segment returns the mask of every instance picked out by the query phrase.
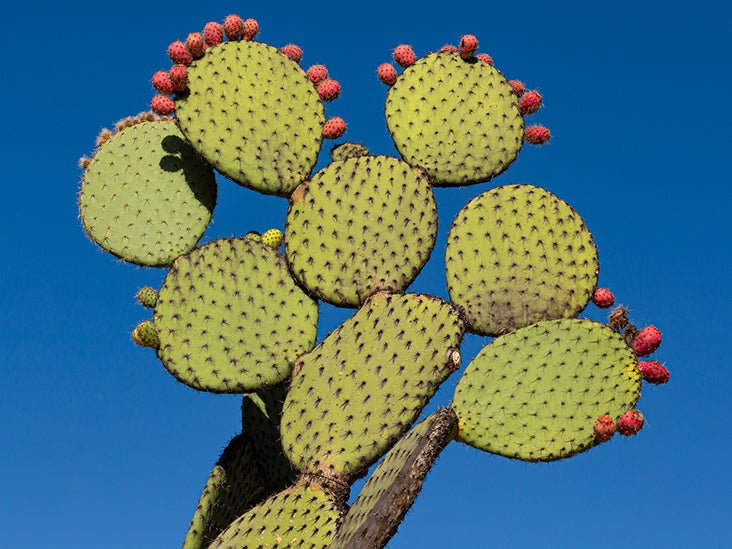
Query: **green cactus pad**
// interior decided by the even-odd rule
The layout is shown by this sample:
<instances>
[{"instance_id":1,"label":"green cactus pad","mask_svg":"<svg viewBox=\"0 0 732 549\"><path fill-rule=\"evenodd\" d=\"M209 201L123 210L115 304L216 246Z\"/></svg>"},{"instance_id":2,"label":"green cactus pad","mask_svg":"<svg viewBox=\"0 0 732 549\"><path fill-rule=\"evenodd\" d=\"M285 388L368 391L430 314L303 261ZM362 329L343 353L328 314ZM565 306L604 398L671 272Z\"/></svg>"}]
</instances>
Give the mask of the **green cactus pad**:
<instances>
[{"instance_id":1,"label":"green cactus pad","mask_svg":"<svg viewBox=\"0 0 732 549\"><path fill-rule=\"evenodd\" d=\"M339 306L358 306L371 294L380 290L395 292L403 291L412 282L428 259L435 242L437 230L436 203L428 181L422 174L399 159L383 156L364 156L330 164L292 194L285 232L285 247L288 261L298 281L320 299Z\"/></svg>"},{"instance_id":2,"label":"green cactus pad","mask_svg":"<svg viewBox=\"0 0 732 549\"><path fill-rule=\"evenodd\" d=\"M582 319L565 319L541 322L495 339L480 352L466 369L456 388L452 407L459 419L459 440L484 451L528 461L547 461L565 458L586 450L595 444L593 426L598 416L607 415L616 418L634 407L640 395L641 377L635 356L622 337L604 324Z\"/></svg>"},{"instance_id":3,"label":"green cactus pad","mask_svg":"<svg viewBox=\"0 0 732 549\"><path fill-rule=\"evenodd\" d=\"M457 350L463 335L463 322L449 304L437 298L419 294L396 295L375 294L362 307L311 352L303 356L294 375L284 407L281 428L284 451L299 470L345 479L354 478L386 452L413 423L433 393L449 374L459 367L460 358Z\"/></svg>"},{"instance_id":4,"label":"green cactus pad","mask_svg":"<svg viewBox=\"0 0 732 549\"><path fill-rule=\"evenodd\" d=\"M200 390L232 393L253 391L279 383L289 377L295 360L315 344L318 314L317 303L299 288L289 274L283 255L260 241L250 238L217 240L179 258L169 272L159 293L154 315L161 343L158 355L168 371L180 381Z\"/></svg>"},{"instance_id":5,"label":"green cactus pad","mask_svg":"<svg viewBox=\"0 0 732 549\"><path fill-rule=\"evenodd\" d=\"M397 528L419 493L426 475L445 446L452 440L457 424L457 418L450 408L432 414L417 425L390 450L365 484L345 518L330 549L381 549L396 532Z\"/></svg>"},{"instance_id":6,"label":"green cactus pad","mask_svg":"<svg viewBox=\"0 0 732 549\"><path fill-rule=\"evenodd\" d=\"M335 146L331 150L330 155L331 161L342 161L351 158L356 158L369 155L369 149L361 144L350 142L346 142Z\"/></svg>"},{"instance_id":7,"label":"green cactus pad","mask_svg":"<svg viewBox=\"0 0 732 549\"><path fill-rule=\"evenodd\" d=\"M262 43L250 41L230 41L209 48L202 58L194 61L188 69L188 91L175 97L176 115L181 129L193 146L220 172L239 184L267 194L288 196L294 188L308 177L315 165L322 141L322 128L325 121L323 105L314 87L300 67L277 49Z\"/></svg>"},{"instance_id":8,"label":"green cactus pad","mask_svg":"<svg viewBox=\"0 0 732 549\"><path fill-rule=\"evenodd\" d=\"M572 207L544 189L529 185L508 185L487 191L471 201L459 212L449 232L445 255L448 291L452 301L465 309L471 331L485 335L498 335L543 320L576 317L589 301L598 279L598 255L592 236L582 219Z\"/></svg>"},{"instance_id":9,"label":"green cactus pad","mask_svg":"<svg viewBox=\"0 0 732 549\"><path fill-rule=\"evenodd\" d=\"M79 197L79 208L83 227L90 238L105 250L125 261L142 266L160 267L169 265L179 256L192 250L199 241L210 221L216 202L217 189L213 171L184 140L174 121L157 119L136 123L121 130L99 148L84 171Z\"/></svg>"},{"instance_id":10,"label":"green cactus pad","mask_svg":"<svg viewBox=\"0 0 732 549\"><path fill-rule=\"evenodd\" d=\"M208 549L229 548L265 549L281 547L296 547L300 549L323 549L328 547L332 540L343 512L334 499L321 490L299 484L271 497L238 518L210 545Z\"/></svg>"},{"instance_id":11,"label":"green cactus pad","mask_svg":"<svg viewBox=\"0 0 732 549\"><path fill-rule=\"evenodd\" d=\"M386 121L396 147L403 159L411 165L426 170L433 185L446 186L471 184L489 180L504 171L515 159L523 144L523 116L519 113L517 96L502 74L493 67L476 59L464 60L458 55L450 52L427 55L403 71L388 93L386 101Z\"/></svg>"}]
</instances>

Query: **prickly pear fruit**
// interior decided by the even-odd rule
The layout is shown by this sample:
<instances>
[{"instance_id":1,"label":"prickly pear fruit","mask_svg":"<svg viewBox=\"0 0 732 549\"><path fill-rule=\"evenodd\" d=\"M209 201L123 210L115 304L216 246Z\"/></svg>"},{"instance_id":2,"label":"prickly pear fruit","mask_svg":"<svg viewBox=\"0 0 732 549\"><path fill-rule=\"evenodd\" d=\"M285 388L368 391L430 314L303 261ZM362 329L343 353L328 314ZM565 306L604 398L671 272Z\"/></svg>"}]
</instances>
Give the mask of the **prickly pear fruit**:
<instances>
[{"instance_id":1,"label":"prickly pear fruit","mask_svg":"<svg viewBox=\"0 0 732 549\"><path fill-rule=\"evenodd\" d=\"M226 17L224 21L223 28L224 32L229 40L237 40L242 37L244 30L244 23L240 16L235 14L231 14Z\"/></svg>"},{"instance_id":2,"label":"prickly pear fruit","mask_svg":"<svg viewBox=\"0 0 732 549\"><path fill-rule=\"evenodd\" d=\"M476 55L476 59L477 59L487 64L492 66L493 64L493 60L491 56L489 54L485 53L480 53Z\"/></svg>"},{"instance_id":3,"label":"prickly pear fruit","mask_svg":"<svg viewBox=\"0 0 732 549\"><path fill-rule=\"evenodd\" d=\"M317 64L319 65L314 65L309 68L306 73L311 82L316 85L328 78L329 73L325 65Z\"/></svg>"},{"instance_id":4,"label":"prickly pear fruit","mask_svg":"<svg viewBox=\"0 0 732 549\"><path fill-rule=\"evenodd\" d=\"M508 82L511 86L513 89L515 94L519 97L520 97L526 92L526 88L523 82L522 82L518 80L509 80Z\"/></svg>"},{"instance_id":5,"label":"prickly pear fruit","mask_svg":"<svg viewBox=\"0 0 732 549\"><path fill-rule=\"evenodd\" d=\"M440 52L444 52L459 53L459 49L455 46L451 44L446 44L441 47L438 51L438 53Z\"/></svg>"},{"instance_id":6,"label":"prickly pear fruit","mask_svg":"<svg viewBox=\"0 0 732 549\"><path fill-rule=\"evenodd\" d=\"M168 54L173 63L187 65L191 64L193 59L192 55L186 44L179 40L170 44L168 48Z\"/></svg>"},{"instance_id":7,"label":"prickly pear fruit","mask_svg":"<svg viewBox=\"0 0 732 549\"><path fill-rule=\"evenodd\" d=\"M336 139L340 137L345 133L346 129L346 123L342 118L338 117L334 117L327 120L324 124L322 134L325 139Z\"/></svg>"},{"instance_id":8,"label":"prickly pear fruit","mask_svg":"<svg viewBox=\"0 0 732 549\"><path fill-rule=\"evenodd\" d=\"M633 349L637 357L642 357L652 354L661 344L662 334L655 326L648 326L641 329L633 341Z\"/></svg>"},{"instance_id":9,"label":"prickly pear fruit","mask_svg":"<svg viewBox=\"0 0 732 549\"><path fill-rule=\"evenodd\" d=\"M542 102L542 97L536 90L531 90L522 95L519 101L519 111L524 115L536 113L541 108Z\"/></svg>"},{"instance_id":10,"label":"prickly pear fruit","mask_svg":"<svg viewBox=\"0 0 732 549\"><path fill-rule=\"evenodd\" d=\"M594 425L594 429L595 439L599 442L605 442L611 439L615 432L615 425L613 419L607 415L603 415L598 417Z\"/></svg>"},{"instance_id":11,"label":"prickly pear fruit","mask_svg":"<svg viewBox=\"0 0 732 549\"><path fill-rule=\"evenodd\" d=\"M186 44L194 59L199 58L203 56L205 50L204 46L205 44L203 35L199 32L195 32L189 34L186 40Z\"/></svg>"},{"instance_id":12,"label":"prickly pear fruit","mask_svg":"<svg viewBox=\"0 0 732 549\"><path fill-rule=\"evenodd\" d=\"M243 39L249 41L253 40L259 31L259 26L257 21L253 18L249 18L244 21L243 34Z\"/></svg>"},{"instance_id":13,"label":"prickly pear fruit","mask_svg":"<svg viewBox=\"0 0 732 549\"><path fill-rule=\"evenodd\" d=\"M171 98L164 95L157 94L151 99L150 106L153 112L160 115L164 116L172 114L175 110L175 102Z\"/></svg>"},{"instance_id":14,"label":"prickly pear fruit","mask_svg":"<svg viewBox=\"0 0 732 549\"><path fill-rule=\"evenodd\" d=\"M670 377L670 372L664 365L659 362L654 360L655 361L641 361L638 363L638 367L644 380L653 384L663 384L669 381Z\"/></svg>"},{"instance_id":15,"label":"prickly pear fruit","mask_svg":"<svg viewBox=\"0 0 732 549\"><path fill-rule=\"evenodd\" d=\"M222 25L217 22L208 22L204 27L203 35L206 45L213 46L219 44L223 41L223 29Z\"/></svg>"},{"instance_id":16,"label":"prickly pear fruit","mask_svg":"<svg viewBox=\"0 0 732 549\"><path fill-rule=\"evenodd\" d=\"M478 47L478 42L477 38L473 35L468 34L461 37L459 45L459 50L460 54L463 59L469 59L474 53Z\"/></svg>"},{"instance_id":17,"label":"prickly pear fruit","mask_svg":"<svg viewBox=\"0 0 732 549\"><path fill-rule=\"evenodd\" d=\"M134 342L141 346L157 349L160 347L160 340L156 328L152 322L148 321L144 321L135 328L132 334L132 338Z\"/></svg>"},{"instance_id":18,"label":"prickly pear fruit","mask_svg":"<svg viewBox=\"0 0 732 549\"><path fill-rule=\"evenodd\" d=\"M537 145L541 145L546 143L550 140L551 136L550 130L543 126L539 125L536 125L525 128L524 133L524 140L531 144Z\"/></svg>"},{"instance_id":19,"label":"prickly pear fruit","mask_svg":"<svg viewBox=\"0 0 732 549\"><path fill-rule=\"evenodd\" d=\"M303 53L302 49L298 46L294 44L289 44L284 46L279 50L292 60L297 63L301 61Z\"/></svg>"},{"instance_id":20,"label":"prickly pear fruit","mask_svg":"<svg viewBox=\"0 0 732 549\"><path fill-rule=\"evenodd\" d=\"M615 298L613 294L609 289L605 288L596 288L592 296L592 301L597 307L602 308L608 308L612 306L615 302Z\"/></svg>"},{"instance_id":21,"label":"prickly pear fruit","mask_svg":"<svg viewBox=\"0 0 732 549\"><path fill-rule=\"evenodd\" d=\"M616 428L619 433L625 436L631 436L637 434L643 427L645 418L639 410L634 409L626 412L617 420Z\"/></svg>"},{"instance_id":22,"label":"prickly pear fruit","mask_svg":"<svg viewBox=\"0 0 732 549\"><path fill-rule=\"evenodd\" d=\"M395 62L401 66L405 68L413 64L416 60L416 55L412 47L408 45L403 44L396 47L393 52L393 57Z\"/></svg>"},{"instance_id":23,"label":"prickly pear fruit","mask_svg":"<svg viewBox=\"0 0 732 549\"><path fill-rule=\"evenodd\" d=\"M279 248L282 243L283 239L283 233L278 229L270 229L261 234L261 241L266 245L274 249Z\"/></svg>"},{"instance_id":24,"label":"prickly pear fruit","mask_svg":"<svg viewBox=\"0 0 732 549\"><path fill-rule=\"evenodd\" d=\"M395 68L392 64L388 63L382 63L377 69L377 74L379 79L385 84L391 86L396 82L397 78L397 73Z\"/></svg>"},{"instance_id":25,"label":"prickly pear fruit","mask_svg":"<svg viewBox=\"0 0 732 549\"><path fill-rule=\"evenodd\" d=\"M175 89L170 77L169 73L165 71L157 71L152 78L152 85L159 93L167 95L174 93Z\"/></svg>"},{"instance_id":26,"label":"prickly pear fruit","mask_svg":"<svg viewBox=\"0 0 732 549\"><path fill-rule=\"evenodd\" d=\"M139 289L136 295L138 302L143 306L147 308L153 308L157 305L158 292L153 288L149 286L146 286Z\"/></svg>"},{"instance_id":27,"label":"prickly pear fruit","mask_svg":"<svg viewBox=\"0 0 732 549\"><path fill-rule=\"evenodd\" d=\"M175 65L171 67L169 73L169 77L175 92L183 92L187 88L188 80L187 67L184 65Z\"/></svg>"},{"instance_id":28,"label":"prickly pear fruit","mask_svg":"<svg viewBox=\"0 0 732 549\"><path fill-rule=\"evenodd\" d=\"M326 79L319 83L316 89L322 101L331 101L336 99L339 95L341 91L341 87L338 81L331 79Z\"/></svg>"}]
</instances>

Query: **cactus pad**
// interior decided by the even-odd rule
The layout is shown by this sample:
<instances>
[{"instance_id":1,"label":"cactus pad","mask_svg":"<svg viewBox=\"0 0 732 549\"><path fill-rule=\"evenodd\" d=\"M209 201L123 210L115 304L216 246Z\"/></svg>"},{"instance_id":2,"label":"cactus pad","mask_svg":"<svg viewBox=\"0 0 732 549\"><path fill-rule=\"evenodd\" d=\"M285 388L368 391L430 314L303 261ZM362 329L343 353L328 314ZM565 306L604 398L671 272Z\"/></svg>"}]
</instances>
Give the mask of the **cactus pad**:
<instances>
[{"instance_id":1,"label":"cactus pad","mask_svg":"<svg viewBox=\"0 0 732 549\"><path fill-rule=\"evenodd\" d=\"M328 547L333 538L342 513L340 506L323 491L309 486L298 484L270 498L241 516L235 521L210 545L209 549L237 548L258 549L268 549L278 547L296 547L302 549L321 549Z\"/></svg>"},{"instance_id":2,"label":"cactus pad","mask_svg":"<svg viewBox=\"0 0 732 549\"><path fill-rule=\"evenodd\" d=\"M522 146L524 122L519 110L517 97L503 75L493 67L476 59L463 60L459 55L449 51L426 56L404 70L388 93L386 103L386 121L396 147L403 159L412 166L424 169L428 174L433 185L465 185L489 180L504 171L515 159Z\"/></svg>"},{"instance_id":3,"label":"cactus pad","mask_svg":"<svg viewBox=\"0 0 732 549\"><path fill-rule=\"evenodd\" d=\"M311 352L303 356L295 373L285 402L281 427L283 446L288 457L300 470L334 476L352 478L380 458L412 424L442 381L459 366L458 348L463 334L463 323L449 304L437 298L419 294L395 295L375 294L362 307Z\"/></svg>"},{"instance_id":4,"label":"cactus pad","mask_svg":"<svg viewBox=\"0 0 732 549\"><path fill-rule=\"evenodd\" d=\"M456 431L457 418L452 410L447 408L431 415L417 425L390 450L365 484L345 518L330 549L381 549L396 532L397 528L419 493L427 473Z\"/></svg>"},{"instance_id":5,"label":"cactus pad","mask_svg":"<svg viewBox=\"0 0 732 549\"><path fill-rule=\"evenodd\" d=\"M199 241L210 221L216 202L216 184L213 170L201 160L194 150L186 143L172 120L151 119L129 125L102 144L86 167L79 195L79 209L84 228L90 238L105 250L125 261L143 266L167 266L179 256L192 250Z\"/></svg>"},{"instance_id":6,"label":"cactus pad","mask_svg":"<svg viewBox=\"0 0 732 549\"><path fill-rule=\"evenodd\" d=\"M412 282L428 259L435 242L437 227L436 205L432 191L426 178L401 160L385 156L364 156L331 163L292 194L285 234L285 247L288 261L297 280L322 300L341 306L358 306L370 295L378 290L402 291Z\"/></svg>"},{"instance_id":7,"label":"cactus pad","mask_svg":"<svg viewBox=\"0 0 732 549\"><path fill-rule=\"evenodd\" d=\"M606 415L616 418L634 406L640 395L641 377L635 356L622 337L604 324L582 319L565 319L541 322L495 339L481 351L469 365L457 386L452 406L459 419L459 440L484 451L528 461L548 461L567 457L586 450L595 444L594 423L599 416Z\"/></svg>"},{"instance_id":8,"label":"cactus pad","mask_svg":"<svg viewBox=\"0 0 732 549\"><path fill-rule=\"evenodd\" d=\"M180 258L169 272L159 293L154 315L160 339L159 357L168 371L182 382L200 390L235 393L252 391L276 384L288 378L297 357L312 348L315 343L318 313L317 303L305 294L290 277L283 255L254 238L216 240Z\"/></svg>"},{"instance_id":9,"label":"cactus pad","mask_svg":"<svg viewBox=\"0 0 732 549\"><path fill-rule=\"evenodd\" d=\"M314 166L322 143L322 128L325 121L323 105L311 82L299 66L275 48L255 41L231 41L209 48L202 58L194 61L188 69L188 91L176 97L176 115L181 129L193 146L221 173L240 184L264 193L285 196L308 177Z\"/></svg>"},{"instance_id":10,"label":"cactus pad","mask_svg":"<svg viewBox=\"0 0 732 549\"><path fill-rule=\"evenodd\" d=\"M587 305L597 284L598 270L598 255L592 236L582 219L572 207L544 189L529 185L508 185L484 192L465 206L458 214L449 232L445 255L448 290L451 300L465 308L469 321L469 330L486 335L497 335L543 320L574 317Z\"/></svg>"}]
</instances>

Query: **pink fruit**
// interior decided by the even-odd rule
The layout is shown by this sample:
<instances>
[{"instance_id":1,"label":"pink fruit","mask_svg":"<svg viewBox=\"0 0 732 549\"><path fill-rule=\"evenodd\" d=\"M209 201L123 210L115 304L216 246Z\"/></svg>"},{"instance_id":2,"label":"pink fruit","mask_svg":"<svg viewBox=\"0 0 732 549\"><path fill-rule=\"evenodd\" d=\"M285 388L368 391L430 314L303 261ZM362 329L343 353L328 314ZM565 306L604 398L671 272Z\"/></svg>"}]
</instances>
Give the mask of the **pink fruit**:
<instances>
[{"instance_id":1,"label":"pink fruit","mask_svg":"<svg viewBox=\"0 0 732 549\"><path fill-rule=\"evenodd\" d=\"M174 93L174 86L170 78L169 73L162 71L157 71L152 78L152 84L155 89L162 94L168 95Z\"/></svg>"},{"instance_id":2,"label":"pink fruit","mask_svg":"<svg viewBox=\"0 0 732 549\"><path fill-rule=\"evenodd\" d=\"M447 45L442 46L438 52L444 52L459 53L459 49L455 46L450 44L445 44Z\"/></svg>"},{"instance_id":3,"label":"pink fruit","mask_svg":"<svg viewBox=\"0 0 732 549\"><path fill-rule=\"evenodd\" d=\"M187 87L188 80L187 69L185 65L174 65L169 72L169 76L175 92L183 92Z\"/></svg>"},{"instance_id":4,"label":"pink fruit","mask_svg":"<svg viewBox=\"0 0 732 549\"><path fill-rule=\"evenodd\" d=\"M322 134L325 139L336 139L340 137L345 133L346 129L346 123L342 118L338 117L333 117L326 121L325 125L324 123Z\"/></svg>"},{"instance_id":5,"label":"pink fruit","mask_svg":"<svg viewBox=\"0 0 732 549\"><path fill-rule=\"evenodd\" d=\"M292 60L298 64L302 58L303 53L302 49L298 46L294 44L289 44L284 46L279 50Z\"/></svg>"},{"instance_id":6,"label":"pink fruit","mask_svg":"<svg viewBox=\"0 0 732 549\"><path fill-rule=\"evenodd\" d=\"M174 101L170 98L164 95L155 95L152 99L150 103L151 108L155 113L163 116L172 114L175 109L175 105Z\"/></svg>"},{"instance_id":7,"label":"pink fruit","mask_svg":"<svg viewBox=\"0 0 732 549\"><path fill-rule=\"evenodd\" d=\"M312 83L316 85L328 78L329 73L325 65L312 65L307 71L307 75Z\"/></svg>"},{"instance_id":8,"label":"pink fruit","mask_svg":"<svg viewBox=\"0 0 732 549\"><path fill-rule=\"evenodd\" d=\"M202 34L198 32L194 32L189 34L186 41L186 45L194 58L199 58L203 56L205 50L204 46L205 46L204 38Z\"/></svg>"},{"instance_id":9,"label":"pink fruit","mask_svg":"<svg viewBox=\"0 0 732 549\"><path fill-rule=\"evenodd\" d=\"M208 22L204 27L203 35L206 44L210 46L220 44L223 40L223 29L222 25L216 22Z\"/></svg>"},{"instance_id":10,"label":"pink fruit","mask_svg":"<svg viewBox=\"0 0 732 549\"><path fill-rule=\"evenodd\" d=\"M542 97L536 90L531 90L522 95L519 101L519 111L525 115L534 113L539 110L542 104Z\"/></svg>"},{"instance_id":11,"label":"pink fruit","mask_svg":"<svg viewBox=\"0 0 732 549\"><path fill-rule=\"evenodd\" d=\"M243 34L243 39L249 41L253 40L259 31L259 26L257 21L253 18L249 18L244 21Z\"/></svg>"},{"instance_id":12,"label":"pink fruit","mask_svg":"<svg viewBox=\"0 0 732 549\"><path fill-rule=\"evenodd\" d=\"M647 326L640 330L633 342L633 349L637 357L642 357L652 354L661 344L662 334L655 326Z\"/></svg>"},{"instance_id":13,"label":"pink fruit","mask_svg":"<svg viewBox=\"0 0 732 549\"><path fill-rule=\"evenodd\" d=\"M653 384L665 384L670 378L670 372L664 365L657 361L639 361L638 366L644 380Z\"/></svg>"},{"instance_id":14,"label":"pink fruit","mask_svg":"<svg viewBox=\"0 0 732 549\"><path fill-rule=\"evenodd\" d=\"M513 89L515 94L519 97L520 97L524 94L526 90L525 86L521 81L517 80L509 80L508 82L511 86Z\"/></svg>"},{"instance_id":15,"label":"pink fruit","mask_svg":"<svg viewBox=\"0 0 732 549\"><path fill-rule=\"evenodd\" d=\"M395 68L392 64L388 63L382 63L377 69L377 74L379 79L385 84L391 86L396 82L397 78L397 73Z\"/></svg>"},{"instance_id":16,"label":"pink fruit","mask_svg":"<svg viewBox=\"0 0 732 549\"><path fill-rule=\"evenodd\" d=\"M487 64L492 66L493 65L493 61L491 56L486 53L481 53L476 55L476 59L477 59Z\"/></svg>"},{"instance_id":17,"label":"pink fruit","mask_svg":"<svg viewBox=\"0 0 732 549\"><path fill-rule=\"evenodd\" d=\"M615 298L613 294L609 289L605 288L596 288L592 296L592 300L595 305L600 308L608 308L612 306L615 302Z\"/></svg>"},{"instance_id":18,"label":"pink fruit","mask_svg":"<svg viewBox=\"0 0 732 549\"><path fill-rule=\"evenodd\" d=\"M341 91L341 87L338 81L331 79L325 79L319 83L316 89L322 101L331 101L337 98Z\"/></svg>"},{"instance_id":19,"label":"pink fruit","mask_svg":"<svg viewBox=\"0 0 732 549\"><path fill-rule=\"evenodd\" d=\"M550 130L543 126L539 125L536 125L525 128L524 133L524 137L525 141L531 144L536 145L542 145L546 143L550 140L551 136Z\"/></svg>"},{"instance_id":20,"label":"pink fruit","mask_svg":"<svg viewBox=\"0 0 732 549\"><path fill-rule=\"evenodd\" d=\"M235 14L231 14L226 17L224 21L223 28L224 32L229 40L237 40L242 37L244 30L244 23L240 16Z\"/></svg>"},{"instance_id":21,"label":"pink fruit","mask_svg":"<svg viewBox=\"0 0 732 549\"><path fill-rule=\"evenodd\" d=\"M185 44L181 41L175 41L169 45L168 50L169 57L174 63L179 64L187 65L191 64L193 59L191 53Z\"/></svg>"},{"instance_id":22,"label":"pink fruit","mask_svg":"<svg viewBox=\"0 0 732 549\"><path fill-rule=\"evenodd\" d=\"M393 57L396 63L405 68L413 64L416 60L416 55L412 47L408 45L403 44L396 47L393 52Z\"/></svg>"},{"instance_id":23,"label":"pink fruit","mask_svg":"<svg viewBox=\"0 0 732 549\"><path fill-rule=\"evenodd\" d=\"M599 442L605 442L611 439L615 432L615 425L612 418L606 414L598 417L594 425L594 429L595 439Z\"/></svg>"},{"instance_id":24,"label":"pink fruit","mask_svg":"<svg viewBox=\"0 0 732 549\"><path fill-rule=\"evenodd\" d=\"M619 433L625 436L631 436L637 434L643 427L645 418L639 410L634 409L626 412L618 419L616 428Z\"/></svg>"},{"instance_id":25,"label":"pink fruit","mask_svg":"<svg viewBox=\"0 0 732 549\"><path fill-rule=\"evenodd\" d=\"M461 37L459 48L460 54L463 59L469 59L474 53L478 47L478 42L477 38L473 35L468 34Z\"/></svg>"}]
</instances>

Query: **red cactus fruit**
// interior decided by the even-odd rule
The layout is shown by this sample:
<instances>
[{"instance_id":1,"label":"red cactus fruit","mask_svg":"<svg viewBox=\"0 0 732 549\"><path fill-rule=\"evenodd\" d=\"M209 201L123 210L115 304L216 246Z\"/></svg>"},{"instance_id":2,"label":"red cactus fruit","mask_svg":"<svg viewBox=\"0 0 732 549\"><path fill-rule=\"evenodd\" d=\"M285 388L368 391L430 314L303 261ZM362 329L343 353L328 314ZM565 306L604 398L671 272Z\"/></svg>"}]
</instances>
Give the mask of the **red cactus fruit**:
<instances>
[{"instance_id":1,"label":"red cactus fruit","mask_svg":"<svg viewBox=\"0 0 732 549\"><path fill-rule=\"evenodd\" d=\"M171 98L160 94L153 97L150 103L151 109L157 114L164 116L169 115L173 113L175 109L175 103Z\"/></svg>"},{"instance_id":2,"label":"red cactus fruit","mask_svg":"<svg viewBox=\"0 0 732 549\"><path fill-rule=\"evenodd\" d=\"M377 69L377 74L380 81L387 85L392 86L396 82L397 78L397 72L395 68L392 64L388 63L382 63Z\"/></svg>"},{"instance_id":3,"label":"red cactus fruit","mask_svg":"<svg viewBox=\"0 0 732 549\"><path fill-rule=\"evenodd\" d=\"M413 64L416 60L416 55L412 47L408 45L403 44L396 47L393 52L393 57L395 62L401 66L405 68Z\"/></svg>"},{"instance_id":4,"label":"red cactus fruit","mask_svg":"<svg viewBox=\"0 0 732 549\"><path fill-rule=\"evenodd\" d=\"M634 409L626 412L617 420L616 428L619 433L625 436L631 436L637 434L643 427L645 419L643 415L639 410Z\"/></svg>"},{"instance_id":5,"label":"red cactus fruit","mask_svg":"<svg viewBox=\"0 0 732 549\"><path fill-rule=\"evenodd\" d=\"M662 334L655 326L647 326L640 330L633 342L633 349L637 357L642 357L652 354L661 344Z\"/></svg>"},{"instance_id":6,"label":"red cactus fruit","mask_svg":"<svg viewBox=\"0 0 732 549\"><path fill-rule=\"evenodd\" d=\"M468 59L473 56L478 47L478 42L477 38L473 35L468 34L461 37L459 45L459 50L460 54L463 59Z\"/></svg>"},{"instance_id":7,"label":"red cactus fruit","mask_svg":"<svg viewBox=\"0 0 732 549\"><path fill-rule=\"evenodd\" d=\"M525 86L521 81L517 80L509 80L508 82L511 86L513 89L515 94L519 97L520 97L526 92L526 88Z\"/></svg>"},{"instance_id":8,"label":"red cactus fruit","mask_svg":"<svg viewBox=\"0 0 732 549\"><path fill-rule=\"evenodd\" d=\"M223 29L222 25L217 22L208 22L204 27L203 34L206 45L213 46L219 44L223 41Z\"/></svg>"},{"instance_id":9,"label":"red cactus fruit","mask_svg":"<svg viewBox=\"0 0 732 549\"><path fill-rule=\"evenodd\" d=\"M168 50L169 56L173 63L187 65L191 64L193 59L190 51L186 45L181 41L175 41L169 45Z\"/></svg>"},{"instance_id":10,"label":"red cactus fruit","mask_svg":"<svg viewBox=\"0 0 732 549\"><path fill-rule=\"evenodd\" d=\"M152 84L155 89L162 94L168 95L174 93L175 89L170 77L169 73L165 71L157 71L152 78Z\"/></svg>"},{"instance_id":11,"label":"red cactus fruit","mask_svg":"<svg viewBox=\"0 0 732 549\"><path fill-rule=\"evenodd\" d=\"M184 65L175 65L171 67L169 73L169 77L175 92L183 92L187 87L188 80L187 67Z\"/></svg>"},{"instance_id":12,"label":"red cactus fruit","mask_svg":"<svg viewBox=\"0 0 732 549\"><path fill-rule=\"evenodd\" d=\"M244 21L243 34L243 39L249 41L253 40L259 31L259 26L257 21L253 18L249 18Z\"/></svg>"},{"instance_id":13,"label":"red cactus fruit","mask_svg":"<svg viewBox=\"0 0 732 549\"><path fill-rule=\"evenodd\" d=\"M615 298L613 294L609 289L605 288L596 288L592 296L592 301L597 307L602 308L608 308L612 306L615 302Z\"/></svg>"},{"instance_id":14,"label":"red cactus fruit","mask_svg":"<svg viewBox=\"0 0 732 549\"><path fill-rule=\"evenodd\" d=\"M235 14L230 14L225 19L223 25L224 32L229 40L238 40L243 36L244 30L244 23L240 16Z\"/></svg>"},{"instance_id":15,"label":"red cactus fruit","mask_svg":"<svg viewBox=\"0 0 732 549\"><path fill-rule=\"evenodd\" d=\"M524 133L524 137L525 141L531 144L536 145L542 145L546 143L550 140L551 136L550 130L544 126L538 125L535 125L525 128Z\"/></svg>"},{"instance_id":16,"label":"red cactus fruit","mask_svg":"<svg viewBox=\"0 0 732 549\"><path fill-rule=\"evenodd\" d=\"M205 49L205 44L203 35L199 32L195 32L189 34L186 40L186 44L194 59L202 57L204 53Z\"/></svg>"},{"instance_id":17,"label":"red cactus fruit","mask_svg":"<svg viewBox=\"0 0 732 549\"><path fill-rule=\"evenodd\" d=\"M302 58L303 53L302 49L298 46L294 44L289 44L284 46L279 50L292 60L298 64Z\"/></svg>"},{"instance_id":18,"label":"red cactus fruit","mask_svg":"<svg viewBox=\"0 0 732 549\"><path fill-rule=\"evenodd\" d=\"M336 99L339 95L341 91L341 87L338 81L331 79L325 79L318 84L316 89L322 101L331 101Z\"/></svg>"},{"instance_id":19,"label":"red cactus fruit","mask_svg":"<svg viewBox=\"0 0 732 549\"><path fill-rule=\"evenodd\" d=\"M653 384L664 384L670 380L670 372L664 365L659 362L654 360L655 361L639 361L638 366L644 380Z\"/></svg>"},{"instance_id":20,"label":"red cactus fruit","mask_svg":"<svg viewBox=\"0 0 732 549\"><path fill-rule=\"evenodd\" d=\"M327 120L324 124L322 134L324 139L336 139L340 137L345 133L346 129L346 123L342 118L338 117L334 117Z\"/></svg>"},{"instance_id":21,"label":"red cactus fruit","mask_svg":"<svg viewBox=\"0 0 732 549\"><path fill-rule=\"evenodd\" d=\"M493 64L493 60L491 56L486 53L481 53L476 55L476 59L477 59L487 64L492 66Z\"/></svg>"},{"instance_id":22,"label":"red cactus fruit","mask_svg":"<svg viewBox=\"0 0 732 549\"><path fill-rule=\"evenodd\" d=\"M519 102L519 110L523 115L535 113L541 108L542 102L542 97L536 90L531 90L522 95Z\"/></svg>"},{"instance_id":23,"label":"red cactus fruit","mask_svg":"<svg viewBox=\"0 0 732 549\"><path fill-rule=\"evenodd\" d=\"M611 439L615 432L615 425L613 419L607 415L603 415L598 417L593 427L596 441L601 442L605 442Z\"/></svg>"},{"instance_id":24,"label":"red cactus fruit","mask_svg":"<svg viewBox=\"0 0 732 549\"><path fill-rule=\"evenodd\" d=\"M325 65L312 65L307 71L307 75L311 82L316 85L328 78L329 73Z\"/></svg>"},{"instance_id":25,"label":"red cactus fruit","mask_svg":"<svg viewBox=\"0 0 732 549\"><path fill-rule=\"evenodd\" d=\"M459 53L459 49L455 46L451 44L447 44L442 46L438 52L444 52Z\"/></svg>"}]
</instances>

